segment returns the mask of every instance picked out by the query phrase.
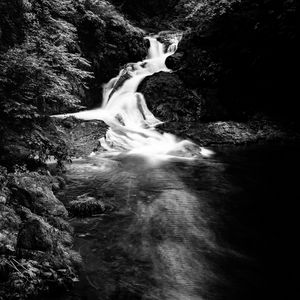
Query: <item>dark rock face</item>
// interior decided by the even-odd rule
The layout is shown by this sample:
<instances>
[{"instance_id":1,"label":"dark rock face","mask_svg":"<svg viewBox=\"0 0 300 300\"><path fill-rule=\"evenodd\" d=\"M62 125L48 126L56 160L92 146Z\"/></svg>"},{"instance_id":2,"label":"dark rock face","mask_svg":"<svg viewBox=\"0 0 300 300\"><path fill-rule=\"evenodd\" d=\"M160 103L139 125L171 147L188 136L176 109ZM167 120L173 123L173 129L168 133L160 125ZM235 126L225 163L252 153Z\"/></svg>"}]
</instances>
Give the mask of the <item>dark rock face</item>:
<instances>
[{"instance_id":1,"label":"dark rock face","mask_svg":"<svg viewBox=\"0 0 300 300\"><path fill-rule=\"evenodd\" d=\"M42 123L34 125L8 129L0 133L1 138L0 151L0 164L10 167L15 164L21 165L26 164L29 170L33 170L37 167L40 167L46 159L53 157L60 163L74 157L86 156L100 147L98 140L104 136L108 127L104 122L96 120L94 121L83 121L71 117L64 119L47 118Z\"/></svg>"},{"instance_id":2,"label":"dark rock face","mask_svg":"<svg viewBox=\"0 0 300 300\"><path fill-rule=\"evenodd\" d=\"M178 70L177 74L184 83L189 87L195 88L206 100L208 104L214 99L218 99L218 103L224 109L225 115L221 110L215 115L210 112L214 108L215 104L206 109L207 119L211 120L226 119L244 119L260 111L277 116L291 118L295 118L296 104L293 96L296 84L294 75L296 58L295 19L295 1L250 1L246 0L241 2L235 1L230 1L234 4L222 6L224 1L214 1L214 5L204 0L203 5L185 18L179 19L175 22L188 25L192 29L185 33L178 49L178 53L168 59L167 65ZM184 4L189 1L182 0L175 10L181 8L186 11L190 6ZM282 99L286 99L285 106ZM191 13L193 7L190 3Z\"/></svg>"},{"instance_id":3,"label":"dark rock face","mask_svg":"<svg viewBox=\"0 0 300 300\"><path fill-rule=\"evenodd\" d=\"M180 70L181 66L181 62L183 57L183 53L181 52L177 52L171 56L167 57L166 62L166 66L170 69L176 71Z\"/></svg>"},{"instance_id":4,"label":"dark rock face","mask_svg":"<svg viewBox=\"0 0 300 300\"><path fill-rule=\"evenodd\" d=\"M104 122L99 120L89 121L85 121L77 119L73 117L69 117L65 119L56 119L54 120L56 128L57 128L61 135L63 140L65 141L69 150L70 157L80 157L87 156L94 151L99 150L100 146L99 139L104 136L108 128L108 127Z\"/></svg>"},{"instance_id":5,"label":"dark rock face","mask_svg":"<svg viewBox=\"0 0 300 300\"><path fill-rule=\"evenodd\" d=\"M140 85L138 91L144 94L148 106L155 116L159 118L163 121L172 121L195 120L200 117L201 105L201 98L191 91L185 88L183 83L176 74L172 73L160 72L146 78Z\"/></svg>"}]
</instances>

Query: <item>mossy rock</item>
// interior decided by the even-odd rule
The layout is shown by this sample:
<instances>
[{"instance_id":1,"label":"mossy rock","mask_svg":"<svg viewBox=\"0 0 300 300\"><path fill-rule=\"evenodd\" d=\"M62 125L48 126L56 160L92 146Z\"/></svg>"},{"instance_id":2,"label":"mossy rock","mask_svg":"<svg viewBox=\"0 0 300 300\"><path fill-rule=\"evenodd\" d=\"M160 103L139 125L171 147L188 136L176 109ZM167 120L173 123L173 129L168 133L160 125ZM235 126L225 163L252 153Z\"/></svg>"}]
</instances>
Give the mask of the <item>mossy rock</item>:
<instances>
[{"instance_id":1,"label":"mossy rock","mask_svg":"<svg viewBox=\"0 0 300 300\"><path fill-rule=\"evenodd\" d=\"M91 216L95 214L98 214L103 213L106 211L106 207L102 200L89 196L86 194L80 196L75 200L71 201L69 204L69 210L70 214L74 216L85 217Z\"/></svg>"},{"instance_id":2,"label":"mossy rock","mask_svg":"<svg viewBox=\"0 0 300 300\"><path fill-rule=\"evenodd\" d=\"M33 250L48 251L52 250L54 246L53 241L53 232L52 227L41 218L36 216L37 217L33 217L24 223L18 234L17 247L19 249Z\"/></svg>"}]
</instances>

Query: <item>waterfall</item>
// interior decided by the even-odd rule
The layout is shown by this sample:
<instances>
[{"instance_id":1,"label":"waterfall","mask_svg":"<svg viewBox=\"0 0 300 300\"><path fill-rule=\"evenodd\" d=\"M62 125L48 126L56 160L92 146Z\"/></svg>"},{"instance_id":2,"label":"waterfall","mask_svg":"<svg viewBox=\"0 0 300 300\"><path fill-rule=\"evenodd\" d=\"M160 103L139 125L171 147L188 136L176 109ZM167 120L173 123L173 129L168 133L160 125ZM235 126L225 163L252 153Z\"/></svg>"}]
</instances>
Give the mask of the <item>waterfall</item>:
<instances>
[{"instance_id":1,"label":"waterfall","mask_svg":"<svg viewBox=\"0 0 300 300\"><path fill-rule=\"evenodd\" d=\"M165 65L166 58L175 53L180 37L173 38L169 47L165 50L165 45L159 42L156 37L151 36L146 37L150 43L150 47L146 59L140 62L134 63L128 63L120 72L117 77L111 79L108 83L103 86L103 102L101 107L99 108L66 115L61 115L58 117L74 116L81 119L88 120L96 119L103 120L109 127L105 137L100 140L101 146L111 154L118 154L122 153L147 155L153 158L154 156L167 158L177 156L180 152L182 157L187 156L181 154L190 146L195 145L187 140L180 140L172 134L158 132L154 127L162 123L153 115L148 108L143 94L137 92L138 87L144 78L160 71L171 72ZM210 154L206 149L200 148L199 150L204 157Z\"/></svg>"}]
</instances>

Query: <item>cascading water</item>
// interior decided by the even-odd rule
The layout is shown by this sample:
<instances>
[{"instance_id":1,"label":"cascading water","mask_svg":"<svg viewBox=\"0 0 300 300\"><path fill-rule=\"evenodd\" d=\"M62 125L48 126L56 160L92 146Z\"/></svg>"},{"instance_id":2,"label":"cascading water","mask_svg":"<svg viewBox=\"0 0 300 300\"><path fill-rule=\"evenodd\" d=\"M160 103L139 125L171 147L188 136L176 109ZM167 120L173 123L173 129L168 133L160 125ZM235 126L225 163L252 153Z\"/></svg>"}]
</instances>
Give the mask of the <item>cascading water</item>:
<instances>
[{"instance_id":1,"label":"cascading water","mask_svg":"<svg viewBox=\"0 0 300 300\"><path fill-rule=\"evenodd\" d=\"M106 137L100 140L101 146L112 154L118 154L123 153L148 155L163 158L167 158L176 157L178 153L184 153L187 147L193 145L192 142L185 140L180 141L173 135L169 133L159 133L155 128L155 126L162 123L150 111L147 106L144 96L137 92L138 86L144 78L160 71L171 72L165 65L166 58L175 53L180 37L178 36L173 38L169 46L165 51L165 46L158 41L156 37L147 37L150 43L150 46L147 58L141 62L133 63L129 63L120 72L118 76L110 80L103 88L103 102L101 108L81 112L73 114L61 115L59 117L72 115L78 118L86 120L98 119L102 120L110 127L106 134ZM200 147L199 152L203 156L207 156L211 153L206 149Z\"/></svg>"},{"instance_id":2,"label":"cascading water","mask_svg":"<svg viewBox=\"0 0 300 300\"><path fill-rule=\"evenodd\" d=\"M76 293L51 300L79 299L96 300L136 299L145 300L168 300L269 299L274 283L282 284L277 263L287 247L284 242L281 248L278 242L278 229L271 220L282 217L282 197L291 186L286 165L289 161L280 162L281 149L265 149L262 160L257 149L247 150L234 147L219 147L217 158L153 164L150 158L186 157L190 153L180 153L193 143L179 140L173 135L156 131L155 126L160 123L148 109L143 95L136 92L139 84L147 76L159 71L172 72L165 67L165 58L176 51L178 39L165 52L164 47L155 37L148 37L150 44L148 57L142 62L128 64L119 74L104 86L102 108L70 114L82 119L102 119L110 126L105 138L100 141L109 155L123 153L116 159L100 154L77 160L67 166L66 187L61 197L62 202L70 204L74 199L86 200L81 209L93 214L93 209L87 202L99 201L103 207L110 209L86 218L74 218L70 220L74 229L74 249L81 254L83 265ZM273 186L282 186L283 176L288 178L288 183L271 195ZM274 203L280 213L274 214L271 209ZM297 157L298 149L286 156ZM285 240L287 228L279 240ZM270 284L266 284L265 277L270 277ZM272 247L266 247L268 239ZM287 254L282 261L285 266ZM268 263L262 263L264 257Z\"/></svg>"}]
</instances>

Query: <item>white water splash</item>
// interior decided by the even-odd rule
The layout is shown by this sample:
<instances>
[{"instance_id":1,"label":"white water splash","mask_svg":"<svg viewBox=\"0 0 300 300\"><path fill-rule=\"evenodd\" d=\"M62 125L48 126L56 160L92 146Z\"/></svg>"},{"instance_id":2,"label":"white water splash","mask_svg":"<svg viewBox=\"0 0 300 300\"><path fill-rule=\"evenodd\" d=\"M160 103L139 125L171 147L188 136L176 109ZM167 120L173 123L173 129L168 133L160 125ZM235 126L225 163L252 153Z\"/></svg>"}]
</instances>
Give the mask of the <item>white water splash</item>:
<instances>
[{"instance_id":1,"label":"white water splash","mask_svg":"<svg viewBox=\"0 0 300 300\"><path fill-rule=\"evenodd\" d=\"M176 36L171 42L171 44L166 50L164 45L158 41L156 37L147 37L150 43L149 53L146 59L141 62L127 64L123 70L121 70L118 76L110 80L103 88L103 102L101 108L79 112L72 114L59 115L55 117L62 117L73 116L80 119L89 120L102 120L110 127L107 132L105 137L100 140L101 146L111 154L119 155L120 153L145 155L152 158L168 159L178 157L178 153L182 153L186 152L186 147L194 144L187 140L182 141L172 134L168 133L161 133L154 129L156 125L163 123L150 112L147 106L144 96L137 92L138 86L144 78L160 71L171 72L165 65L166 58L175 53L180 37ZM211 152L201 147L199 152L203 157L210 156ZM194 159L191 157L185 157L185 159Z\"/></svg>"}]
</instances>

